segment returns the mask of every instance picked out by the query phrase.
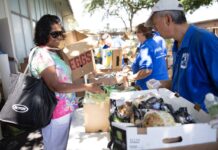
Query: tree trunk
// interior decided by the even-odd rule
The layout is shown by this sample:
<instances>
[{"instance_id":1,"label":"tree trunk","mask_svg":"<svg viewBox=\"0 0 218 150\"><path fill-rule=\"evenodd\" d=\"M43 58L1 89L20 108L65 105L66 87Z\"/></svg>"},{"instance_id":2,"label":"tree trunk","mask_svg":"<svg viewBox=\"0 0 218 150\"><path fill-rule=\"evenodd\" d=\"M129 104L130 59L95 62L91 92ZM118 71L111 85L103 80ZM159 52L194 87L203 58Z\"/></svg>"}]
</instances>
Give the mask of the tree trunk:
<instances>
[{"instance_id":1,"label":"tree trunk","mask_svg":"<svg viewBox=\"0 0 218 150\"><path fill-rule=\"evenodd\" d=\"M121 16L120 18L122 21L125 27L125 31L127 31L127 25L125 21Z\"/></svg>"},{"instance_id":2,"label":"tree trunk","mask_svg":"<svg viewBox=\"0 0 218 150\"><path fill-rule=\"evenodd\" d=\"M129 16L130 29L131 33L133 30L132 24L133 22L134 13L131 13L130 18Z\"/></svg>"},{"instance_id":3,"label":"tree trunk","mask_svg":"<svg viewBox=\"0 0 218 150\"><path fill-rule=\"evenodd\" d=\"M132 27L133 29L132 24L133 18L131 18L129 19L130 27L130 32L134 31L133 30Z\"/></svg>"}]
</instances>

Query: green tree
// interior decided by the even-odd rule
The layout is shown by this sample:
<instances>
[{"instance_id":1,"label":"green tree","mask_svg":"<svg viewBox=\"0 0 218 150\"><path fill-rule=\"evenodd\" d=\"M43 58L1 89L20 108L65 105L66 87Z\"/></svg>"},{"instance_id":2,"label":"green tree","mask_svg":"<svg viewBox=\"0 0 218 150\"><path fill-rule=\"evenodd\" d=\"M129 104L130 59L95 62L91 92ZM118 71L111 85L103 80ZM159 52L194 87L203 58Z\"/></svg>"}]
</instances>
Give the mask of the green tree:
<instances>
[{"instance_id":1,"label":"green tree","mask_svg":"<svg viewBox=\"0 0 218 150\"><path fill-rule=\"evenodd\" d=\"M91 13L93 13L99 9L101 9L105 10L105 12L104 17L113 16L115 16L121 19L124 24L126 29L127 29L127 25L126 20L127 20L128 20L130 29L132 32L132 25L133 19L136 13L142 9L147 9L152 7L158 0L83 0L85 1L87 10ZM213 3L215 1L213 0L180 0L184 7L187 12L192 12L200 7L200 6L205 5L209 5ZM125 16L120 12L125 12L126 15L127 15L127 19L125 18L126 16Z\"/></svg>"},{"instance_id":2,"label":"green tree","mask_svg":"<svg viewBox=\"0 0 218 150\"><path fill-rule=\"evenodd\" d=\"M98 9L102 9L106 11L105 12L104 17L113 16L115 16L121 19L124 24L126 29L127 29L127 24L126 20L129 20L128 21L131 32L132 30L132 24L134 16L138 11L144 8L149 8L158 0L84 0L85 3L86 1L86 7L89 12L92 13L98 10ZM122 15L124 13L126 14L126 16ZM127 16L127 19L125 17ZM122 11L123 13L121 13Z\"/></svg>"},{"instance_id":3,"label":"green tree","mask_svg":"<svg viewBox=\"0 0 218 150\"><path fill-rule=\"evenodd\" d=\"M183 5L185 10L188 12L192 12L197 9L201 6L206 6L210 5L214 2L216 1L214 0L179 0Z\"/></svg>"}]
</instances>

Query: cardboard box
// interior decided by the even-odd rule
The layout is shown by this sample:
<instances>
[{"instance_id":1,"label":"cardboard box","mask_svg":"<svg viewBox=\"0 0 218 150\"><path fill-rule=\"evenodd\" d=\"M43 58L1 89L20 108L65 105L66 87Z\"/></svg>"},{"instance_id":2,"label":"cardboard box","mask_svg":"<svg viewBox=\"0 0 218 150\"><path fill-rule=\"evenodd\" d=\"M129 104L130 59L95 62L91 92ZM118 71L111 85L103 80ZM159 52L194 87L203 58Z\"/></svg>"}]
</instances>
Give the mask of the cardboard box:
<instances>
[{"instance_id":1,"label":"cardboard box","mask_svg":"<svg viewBox=\"0 0 218 150\"><path fill-rule=\"evenodd\" d=\"M114 51L113 49L112 58L112 67L110 68L115 69L121 69L122 67L122 49L115 49Z\"/></svg>"},{"instance_id":2,"label":"cardboard box","mask_svg":"<svg viewBox=\"0 0 218 150\"><path fill-rule=\"evenodd\" d=\"M85 132L89 132L87 133L94 132L100 132L98 131L108 132L109 130L109 114L110 106L109 99L108 101L97 103L84 103L84 107L83 105L84 111L84 116L85 128Z\"/></svg>"},{"instance_id":3,"label":"cardboard box","mask_svg":"<svg viewBox=\"0 0 218 150\"><path fill-rule=\"evenodd\" d=\"M98 75L94 76L93 74L88 75L87 81L89 82L87 83L99 83L103 85L109 85L122 84L126 87L128 87L128 81L126 76L123 76L123 74L119 72L108 73L100 72L102 73L99 73L103 75Z\"/></svg>"},{"instance_id":4,"label":"cardboard box","mask_svg":"<svg viewBox=\"0 0 218 150\"><path fill-rule=\"evenodd\" d=\"M93 54L94 43L90 42L92 40L89 38L85 38L87 39L84 39L69 45L66 45L63 51L65 55L65 61L67 61L71 68L73 76L73 81L77 80L78 79L86 74L90 73L90 72L94 71L95 67L94 55ZM66 43L70 43L72 42L68 42ZM74 40L73 38L72 41Z\"/></svg>"},{"instance_id":5,"label":"cardboard box","mask_svg":"<svg viewBox=\"0 0 218 150\"><path fill-rule=\"evenodd\" d=\"M102 61L103 59L102 63L106 70L107 69L121 69L122 67L122 49L116 48L110 48L106 49L103 49L102 52L103 53L102 56Z\"/></svg>"},{"instance_id":6,"label":"cardboard box","mask_svg":"<svg viewBox=\"0 0 218 150\"><path fill-rule=\"evenodd\" d=\"M88 78L88 83L98 83L104 85L113 85L118 83L121 81L117 81L119 80L115 77L106 78L100 77L99 77L97 78Z\"/></svg>"},{"instance_id":7,"label":"cardboard box","mask_svg":"<svg viewBox=\"0 0 218 150\"><path fill-rule=\"evenodd\" d=\"M22 72L22 74L25 70L28 64L28 57L26 57L25 56L24 61L23 63L20 63L20 72Z\"/></svg>"},{"instance_id":8,"label":"cardboard box","mask_svg":"<svg viewBox=\"0 0 218 150\"><path fill-rule=\"evenodd\" d=\"M101 72L108 73L117 72L122 71L122 68L115 68L113 69L100 69Z\"/></svg>"},{"instance_id":9,"label":"cardboard box","mask_svg":"<svg viewBox=\"0 0 218 150\"><path fill-rule=\"evenodd\" d=\"M67 60L71 68L73 77L72 76L73 81L77 80L78 79L86 74L87 74L95 70L95 64L92 50L90 50L85 52L78 54L80 55L71 56L66 53L67 57L68 56Z\"/></svg>"},{"instance_id":10,"label":"cardboard box","mask_svg":"<svg viewBox=\"0 0 218 150\"><path fill-rule=\"evenodd\" d=\"M218 146L218 139L217 142L213 142L204 144L197 144L188 146L184 146L172 148L160 149L163 150L217 150Z\"/></svg>"},{"instance_id":11,"label":"cardboard box","mask_svg":"<svg viewBox=\"0 0 218 150\"><path fill-rule=\"evenodd\" d=\"M214 142L216 142L217 136L217 130L212 128L207 122L210 120L209 116L202 110L198 111L194 109L194 105L185 99L181 97L176 97L174 93L166 89L159 89L158 91L156 90L139 91L131 92L124 92L120 93L112 92L110 97L113 99L122 99L131 101L133 99L141 95L147 94L147 93L151 92L159 95L163 98L165 102L172 105L176 111L179 107L187 107L188 111L192 116L197 123L193 124L180 125L168 127L160 127L138 128L132 124L128 123L117 123L113 122L112 127L118 135L115 141L118 145L122 146L122 148L129 150L136 150L153 149L172 148L184 146L189 146L197 144L204 144Z\"/></svg>"}]
</instances>

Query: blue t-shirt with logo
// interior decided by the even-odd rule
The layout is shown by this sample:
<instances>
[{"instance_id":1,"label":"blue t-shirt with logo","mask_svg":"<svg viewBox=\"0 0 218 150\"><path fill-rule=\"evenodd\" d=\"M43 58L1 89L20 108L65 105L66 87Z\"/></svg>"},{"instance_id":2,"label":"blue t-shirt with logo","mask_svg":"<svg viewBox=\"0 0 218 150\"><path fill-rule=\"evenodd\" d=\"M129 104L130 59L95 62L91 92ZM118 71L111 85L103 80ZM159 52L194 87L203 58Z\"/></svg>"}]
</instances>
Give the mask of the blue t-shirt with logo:
<instances>
[{"instance_id":1,"label":"blue t-shirt with logo","mask_svg":"<svg viewBox=\"0 0 218 150\"><path fill-rule=\"evenodd\" d=\"M146 85L146 82L150 79L164 80L168 80L168 75L166 61L165 59L166 55L166 49L162 47L161 42L156 42L153 38L149 38L141 44L140 44L138 53L137 54L136 58L132 65L132 70L134 75L135 74L139 71L143 69L148 69L152 70L152 72L148 77L136 81L136 85L137 85L143 90L144 90L148 89ZM157 36L159 35L154 35Z\"/></svg>"},{"instance_id":2,"label":"blue t-shirt with logo","mask_svg":"<svg viewBox=\"0 0 218 150\"><path fill-rule=\"evenodd\" d=\"M161 37L159 33L155 31L153 31L153 38L158 44L159 45L161 46L165 54L166 57L167 55L167 51L166 44L165 40Z\"/></svg>"},{"instance_id":3,"label":"blue t-shirt with logo","mask_svg":"<svg viewBox=\"0 0 218 150\"><path fill-rule=\"evenodd\" d=\"M195 104L200 105L203 110L206 110L205 103L204 104L205 95L209 92L213 93L218 96L218 38L214 34L207 31L203 29L198 28L192 25L190 25L184 37L180 47L178 49L176 40L173 47L173 57L174 61L173 70L172 87L172 91L177 92L183 97Z\"/></svg>"}]
</instances>

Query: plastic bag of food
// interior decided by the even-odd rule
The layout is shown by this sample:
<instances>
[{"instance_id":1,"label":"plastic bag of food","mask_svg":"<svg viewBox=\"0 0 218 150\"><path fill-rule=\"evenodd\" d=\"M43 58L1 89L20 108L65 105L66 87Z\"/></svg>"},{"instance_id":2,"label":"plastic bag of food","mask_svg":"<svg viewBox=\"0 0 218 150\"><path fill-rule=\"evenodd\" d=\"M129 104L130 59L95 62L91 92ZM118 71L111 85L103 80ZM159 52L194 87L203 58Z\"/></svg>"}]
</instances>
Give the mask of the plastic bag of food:
<instances>
[{"instance_id":1,"label":"plastic bag of food","mask_svg":"<svg viewBox=\"0 0 218 150\"><path fill-rule=\"evenodd\" d=\"M172 126L176 125L175 121L173 117L170 113L163 111L158 111L152 110L148 112L147 112L144 117L142 124L143 127L150 127L165 126Z\"/></svg>"}]
</instances>

